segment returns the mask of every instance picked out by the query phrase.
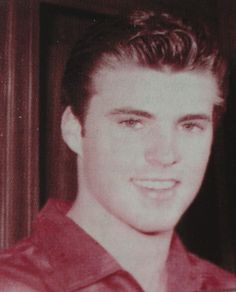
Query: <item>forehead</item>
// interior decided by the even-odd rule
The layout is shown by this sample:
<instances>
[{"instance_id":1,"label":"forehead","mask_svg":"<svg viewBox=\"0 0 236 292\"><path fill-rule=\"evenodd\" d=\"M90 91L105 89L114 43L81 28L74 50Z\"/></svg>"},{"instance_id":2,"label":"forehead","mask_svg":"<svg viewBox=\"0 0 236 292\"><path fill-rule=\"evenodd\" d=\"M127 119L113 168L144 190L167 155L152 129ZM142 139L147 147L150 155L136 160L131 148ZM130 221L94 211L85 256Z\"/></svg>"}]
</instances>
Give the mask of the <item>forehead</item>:
<instances>
[{"instance_id":1,"label":"forehead","mask_svg":"<svg viewBox=\"0 0 236 292\"><path fill-rule=\"evenodd\" d=\"M94 85L95 93L90 104L96 104L97 109L102 109L107 110L113 107L136 107L148 111L163 110L168 107L174 110L177 108L186 110L201 109L212 106L219 101L216 78L209 72L189 71L174 72L166 71L159 71L152 69L144 68L130 64L124 64L111 67L106 67L102 69L94 75Z\"/></svg>"}]
</instances>

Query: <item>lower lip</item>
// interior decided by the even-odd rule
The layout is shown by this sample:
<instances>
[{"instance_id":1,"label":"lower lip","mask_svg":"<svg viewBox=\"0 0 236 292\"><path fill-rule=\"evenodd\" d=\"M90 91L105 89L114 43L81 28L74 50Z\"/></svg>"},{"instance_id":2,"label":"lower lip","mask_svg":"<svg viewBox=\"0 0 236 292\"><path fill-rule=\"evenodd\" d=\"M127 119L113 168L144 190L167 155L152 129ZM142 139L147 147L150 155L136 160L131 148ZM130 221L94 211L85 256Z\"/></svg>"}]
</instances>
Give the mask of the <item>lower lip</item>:
<instances>
[{"instance_id":1,"label":"lower lip","mask_svg":"<svg viewBox=\"0 0 236 292\"><path fill-rule=\"evenodd\" d=\"M155 189L144 187L139 185L134 182L135 187L139 189L143 195L150 198L154 200L161 201L166 201L170 199L174 196L176 187L177 187L178 183L177 181L172 187L165 189Z\"/></svg>"}]
</instances>

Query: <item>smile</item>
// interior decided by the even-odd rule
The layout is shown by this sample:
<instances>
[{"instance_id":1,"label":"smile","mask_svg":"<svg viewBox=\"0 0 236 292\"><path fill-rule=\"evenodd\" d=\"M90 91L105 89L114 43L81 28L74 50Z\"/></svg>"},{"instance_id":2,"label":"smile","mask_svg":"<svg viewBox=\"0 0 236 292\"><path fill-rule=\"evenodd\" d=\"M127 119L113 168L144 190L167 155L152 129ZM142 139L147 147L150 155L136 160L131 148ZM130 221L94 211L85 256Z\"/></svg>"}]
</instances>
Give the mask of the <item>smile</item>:
<instances>
[{"instance_id":1,"label":"smile","mask_svg":"<svg viewBox=\"0 0 236 292\"><path fill-rule=\"evenodd\" d=\"M132 179L133 182L136 186L144 188L155 191L162 191L171 189L175 187L178 182L177 180L171 179L150 179Z\"/></svg>"}]
</instances>

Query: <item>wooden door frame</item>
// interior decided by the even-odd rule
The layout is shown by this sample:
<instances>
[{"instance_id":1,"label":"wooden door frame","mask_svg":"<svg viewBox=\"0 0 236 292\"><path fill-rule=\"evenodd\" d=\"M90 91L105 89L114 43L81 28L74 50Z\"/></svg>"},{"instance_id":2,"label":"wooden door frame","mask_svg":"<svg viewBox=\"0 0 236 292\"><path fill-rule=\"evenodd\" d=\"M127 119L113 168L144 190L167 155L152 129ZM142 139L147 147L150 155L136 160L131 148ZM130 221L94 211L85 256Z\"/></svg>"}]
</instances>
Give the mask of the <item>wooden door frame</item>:
<instances>
[{"instance_id":1,"label":"wooden door frame","mask_svg":"<svg viewBox=\"0 0 236 292\"><path fill-rule=\"evenodd\" d=\"M0 149L0 182L1 194L0 247L6 247L12 244L21 237L29 233L32 219L38 208L37 198L38 190L38 79L36 74L38 66L38 6L35 1L27 0L6 0L0 2L1 33L0 37L1 59L0 57L1 73L0 79L1 101L0 120L1 124Z\"/></svg>"}]
</instances>

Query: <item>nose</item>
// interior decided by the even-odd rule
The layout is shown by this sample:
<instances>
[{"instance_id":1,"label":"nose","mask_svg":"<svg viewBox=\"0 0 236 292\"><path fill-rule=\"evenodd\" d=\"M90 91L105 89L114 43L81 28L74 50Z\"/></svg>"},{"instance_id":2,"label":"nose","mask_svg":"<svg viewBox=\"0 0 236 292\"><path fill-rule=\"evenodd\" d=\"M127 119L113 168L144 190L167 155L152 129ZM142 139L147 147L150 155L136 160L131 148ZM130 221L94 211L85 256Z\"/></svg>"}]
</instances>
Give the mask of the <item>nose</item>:
<instances>
[{"instance_id":1,"label":"nose","mask_svg":"<svg viewBox=\"0 0 236 292\"><path fill-rule=\"evenodd\" d=\"M152 137L150 137L151 142L150 143L145 152L145 160L150 164L154 166L157 165L157 166L166 167L171 166L177 163L180 159L179 152L177 148L176 138L174 134L171 130L169 130L161 134L161 133L152 134Z\"/></svg>"}]
</instances>

